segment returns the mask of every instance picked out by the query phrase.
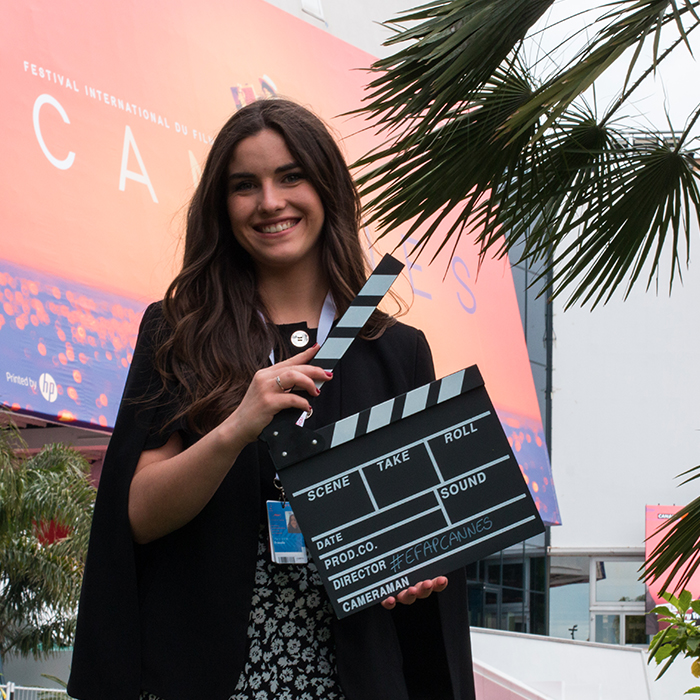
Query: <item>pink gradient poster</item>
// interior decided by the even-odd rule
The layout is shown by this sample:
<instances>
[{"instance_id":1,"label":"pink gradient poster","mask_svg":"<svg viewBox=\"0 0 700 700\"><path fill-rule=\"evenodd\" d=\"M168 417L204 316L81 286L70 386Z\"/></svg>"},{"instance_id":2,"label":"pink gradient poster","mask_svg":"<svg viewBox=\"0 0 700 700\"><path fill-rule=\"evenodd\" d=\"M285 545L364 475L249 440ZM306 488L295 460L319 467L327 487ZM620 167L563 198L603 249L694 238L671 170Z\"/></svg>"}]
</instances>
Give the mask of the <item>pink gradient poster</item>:
<instances>
[{"instance_id":1,"label":"pink gradient poster","mask_svg":"<svg viewBox=\"0 0 700 700\"><path fill-rule=\"evenodd\" d=\"M660 527L673 515L680 511L683 506L667 506L657 505L653 506L647 505L645 521L645 559L648 559L651 553L669 530L658 531ZM653 601L653 606L667 605L666 601L661 598L660 594L665 577L647 584L648 591ZM684 587L692 593L693 599L700 598L700 572L696 572ZM678 580L681 574L677 574L666 589L677 595L681 592L678 588Z\"/></svg>"},{"instance_id":2,"label":"pink gradient poster","mask_svg":"<svg viewBox=\"0 0 700 700\"><path fill-rule=\"evenodd\" d=\"M143 308L162 296L178 264L185 207L195 188L212 136L231 113L249 101L278 93L310 107L333 127L350 162L377 143L361 122L336 116L359 106L369 66L373 57L260 0L246 2L157 0L123 4L18 0L0 9L0 73L8 95L1 114L2 245L0 251L0 401L12 409L107 430L113 425ZM558 508L510 270L506 262L486 260L477 274L477 252L465 237L452 260L440 259L430 267L422 260L405 271L398 292L413 305L405 320L425 330L434 352L438 376L477 363L545 522L559 523ZM394 248L398 232L370 252L375 257ZM400 257L410 252L410 245L395 252ZM366 231L369 245L375 232Z\"/></svg>"}]
</instances>

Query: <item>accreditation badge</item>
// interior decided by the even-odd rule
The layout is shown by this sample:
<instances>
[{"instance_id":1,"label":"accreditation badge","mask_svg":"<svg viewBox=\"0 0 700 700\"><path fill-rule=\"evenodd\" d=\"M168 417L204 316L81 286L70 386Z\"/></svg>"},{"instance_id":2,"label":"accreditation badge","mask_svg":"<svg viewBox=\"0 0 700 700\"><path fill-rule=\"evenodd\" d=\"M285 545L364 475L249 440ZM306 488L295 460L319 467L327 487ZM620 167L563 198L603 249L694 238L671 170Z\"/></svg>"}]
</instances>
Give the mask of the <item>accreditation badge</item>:
<instances>
[{"instance_id":1,"label":"accreditation badge","mask_svg":"<svg viewBox=\"0 0 700 700\"><path fill-rule=\"evenodd\" d=\"M303 564L308 562L307 554L303 536L289 502L282 503L278 500L268 500L266 504L267 508L268 527L270 543L271 558L273 562L283 564Z\"/></svg>"}]
</instances>

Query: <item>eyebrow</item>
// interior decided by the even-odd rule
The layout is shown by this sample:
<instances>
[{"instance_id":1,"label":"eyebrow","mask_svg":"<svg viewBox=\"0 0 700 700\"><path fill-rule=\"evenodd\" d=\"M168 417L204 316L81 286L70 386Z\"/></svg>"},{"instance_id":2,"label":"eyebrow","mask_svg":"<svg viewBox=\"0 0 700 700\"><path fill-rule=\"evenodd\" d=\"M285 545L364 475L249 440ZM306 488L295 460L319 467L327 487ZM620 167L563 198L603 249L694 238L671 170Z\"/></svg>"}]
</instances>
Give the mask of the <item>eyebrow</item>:
<instances>
[{"instance_id":1,"label":"eyebrow","mask_svg":"<svg viewBox=\"0 0 700 700\"><path fill-rule=\"evenodd\" d=\"M299 169L302 167L296 162L291 162L275 169L275 174L279 174L287 172L295 169ZM257 176L253 173L245 172L235 172L228 175L228 180L238 179L253 178Z\"/></svg>"}]
</instances>

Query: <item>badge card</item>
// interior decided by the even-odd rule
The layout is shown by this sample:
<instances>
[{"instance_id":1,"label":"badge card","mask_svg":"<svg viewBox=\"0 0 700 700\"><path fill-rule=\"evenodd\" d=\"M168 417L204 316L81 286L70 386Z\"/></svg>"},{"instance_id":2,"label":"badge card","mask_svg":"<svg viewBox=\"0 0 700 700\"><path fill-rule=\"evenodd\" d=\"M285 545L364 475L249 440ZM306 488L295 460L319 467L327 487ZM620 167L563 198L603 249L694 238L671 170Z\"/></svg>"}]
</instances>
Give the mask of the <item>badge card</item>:
<instances>
[{"instance_id":1,"label":"badge card","mask_svg":"<svg viewBox=\"0 0 700 700\"><path fill-rule=\"evenodd\" d=\"M304 539L294 513L289 502L267 501L268 526L270 542L271 560L276 563L287 564L303 564L308 562Z\"/></svg>"}]
</instances>

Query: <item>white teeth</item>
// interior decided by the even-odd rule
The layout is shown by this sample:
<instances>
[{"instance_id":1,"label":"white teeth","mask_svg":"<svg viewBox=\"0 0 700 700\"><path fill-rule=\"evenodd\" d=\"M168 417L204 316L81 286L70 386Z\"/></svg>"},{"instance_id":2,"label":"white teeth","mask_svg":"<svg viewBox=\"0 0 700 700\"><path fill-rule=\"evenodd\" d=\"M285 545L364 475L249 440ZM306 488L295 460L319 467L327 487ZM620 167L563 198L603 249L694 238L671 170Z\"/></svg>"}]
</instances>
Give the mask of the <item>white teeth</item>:
<instances>
[{"instance_id":1,"label":"white teeth","mask_svg":"<svg viewBox=\"0 0 700 700\"><path fill-rule=\"evenodd\" d=\"M281 222L277 224L266 226L261 226L260 229L261 232L266 234L275 233L281 232L290 228L296 224L297 221L291 220L289 221Z\"/></svg>"}]
</instances>

